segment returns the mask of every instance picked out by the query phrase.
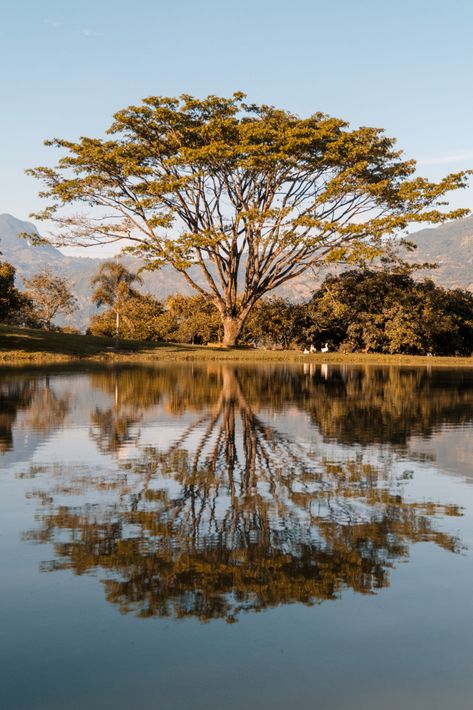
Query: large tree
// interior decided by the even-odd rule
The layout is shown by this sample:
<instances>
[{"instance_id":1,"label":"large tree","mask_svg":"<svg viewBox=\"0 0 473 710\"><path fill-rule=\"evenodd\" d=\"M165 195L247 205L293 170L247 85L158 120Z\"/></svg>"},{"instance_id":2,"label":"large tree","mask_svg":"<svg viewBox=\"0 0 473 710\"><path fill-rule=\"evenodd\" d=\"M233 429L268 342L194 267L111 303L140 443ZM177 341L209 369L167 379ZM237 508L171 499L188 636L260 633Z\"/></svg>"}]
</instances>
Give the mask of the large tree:
<instances>
[{"instance_id":1,"label":"large tree","mask_svg":"<svg viewBox=\"0 0 473 710\"><path fill-rule=\"evenodd\" d=\"M57 138L46 143L66 151L55 167L40 167L27 171L45 184L43 195L50 203L35 218L53 220L59 228L54 234L57 242L88 245L128 239L135 254L144 257L151 269L170 263L198 293L215 303L223 322L225 345L234 344L251 309L264 294L327 260L354 260L378 254L388 236L398 234L415 222L440 222L466 213L462 210L443 212L444 193L466 185L465 172L449 175L436 184L415 175L415 161L405 160L382 130L366 127L351 130L346 122L317 112L306 119L270 106L246 105L244 93L235 93L230 99L213 96L200 100L184 94L181 98L151 97L116 113L107 139L83 137L77 142ZM79 214L71 214L70 205L83 205Z\"/></svg>"}]
</instances>

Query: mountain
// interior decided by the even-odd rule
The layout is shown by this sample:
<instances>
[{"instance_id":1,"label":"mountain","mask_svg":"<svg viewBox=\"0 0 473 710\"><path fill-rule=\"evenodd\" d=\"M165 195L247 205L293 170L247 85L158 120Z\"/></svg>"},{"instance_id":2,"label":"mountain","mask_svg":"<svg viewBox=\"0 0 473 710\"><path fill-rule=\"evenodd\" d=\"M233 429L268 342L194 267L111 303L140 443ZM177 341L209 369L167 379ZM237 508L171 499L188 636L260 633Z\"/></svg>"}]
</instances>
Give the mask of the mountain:
<instances>
[{"instance_id":1,"label":"mountain","mask_svg":"<svg viewBox=\"0 0 473 710\"><path fill-rule=\"evenodd\" d=\"M63 322L85 329L96 308L91 302L90 279L99 267L103 260L99 258L75 257L66 256L53 246L47 245L34 246L29 240L18 236L22 233L37 235L38 231L32 223L20 220L8 214L0 214L0 258L11 262L17 270L18 287L22 287L24 279L45 268L66 278L79 302L79 310ZM451 288L465 288L473 291L473 217L468 217L438 227L420 230L409 237L418 247L410 258L417 262L435 262L440 268L420 273L430 277L439 284ZM162 298L177 292L188 294L193 292L185 280L170 267L164 267L159 271L142 273L144 283L141 290ZM310 272L286 284L276 291L279 295L296 300L307 299L329 269L316 276ZM137 270L144 264L138 259L127 255L122 261L132 270ZM198 269L192 269L191 274L196 280L201 281Z\"/></svg>"},{"instance_id":2,"label":"mountain","mask_svg":"<svg viewBox=\"0 0 473 710\"><path fill-rule=\"evenodd\" d=\"M8 214L0 214L0 251L5 258L12 263L21 263L27 274L29 264L34 271L41 269L46 265L59 264L63 263L66 258L60 251L52 246L48 245L33 246L30 240L17 236L22 233L27 233L33 236L39 234L36 228L32 223L19 220Z\"/></svg>"},{"instance_id":3,"label":"mountain","mask_svg":"<svg viewBox=\"0 0 473 710\"><path fill-rule=\"evenodd\" d=\"M436 263L438 268L424 273L430 277L437 283L448 288L461 288L473 291L473 215L456 221L446 223L437 227L424 229L413 234L409 237L418 247L411 257L412 261Z\"/></svg>"},{"instance_id":4,"label":"mountain","mask_svg":"<svg viewBox=\"0 0 473 710\"><path fill-rule=\"evenodd\" d=\"M34 224L20 220L8 214L0 214L0 260L11 262L17 271L17 286L22 289L25 279L42 270L47 269L66 278L79 303L79 309L61 322L84 329L96 310L91 301L91 290L90 281L104 259L97 258L77 257L64 256L56 247L48 245L34 246L29 239L18 236L24 234L39 235ZM191 290L185 281L168 266L157 272L144 272L143 277L144 282L142 290L162 298L177 291L190 294ZM141 260L128 256L122 259L129 269L137 271L142 265Z\"/></svg>"},{"instance_id":5,"label":"mountain","mask_svg":"<svg viewBox=\"0 0 473 710\"><path fill-rule=\"evenodd\" d=\"M62 322L83 328L95 310L90 300L90 290L89 283L91 275L96 271L101 262L100 259L66 257L55 247L48 245L33 245L29 239L18 236L23 233L38 235L38 231L32 223L20 220L8 214L0 214L0 259L5 260L13 264L16 270L16 281L19 288L23 287L24 279L29 277L41 270L47 269L56 274L66 277L79 303L79 310Z\"/></svg>"}]
</instances>

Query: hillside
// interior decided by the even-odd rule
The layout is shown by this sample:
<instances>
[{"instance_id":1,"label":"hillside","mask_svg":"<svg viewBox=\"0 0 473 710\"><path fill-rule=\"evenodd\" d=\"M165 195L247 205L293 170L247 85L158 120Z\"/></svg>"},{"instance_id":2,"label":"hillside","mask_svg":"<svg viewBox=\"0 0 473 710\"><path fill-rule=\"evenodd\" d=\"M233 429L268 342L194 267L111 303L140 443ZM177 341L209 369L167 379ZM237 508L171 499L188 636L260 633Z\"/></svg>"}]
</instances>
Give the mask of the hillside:
<instances>
[{"instance_id":1,"label":"hillside","mask_svg":"<svg viewBox=\"0 0 473 710\"><path fill-rule=\"evenodd\" d=\"M421 262L430 262L438 264L438 269L429 272L429 276L439 284L449 288L461 288L473 291L473 215L463 219L441 225L435 228L430 228L419 231L411 236L412 241L416 243L417 248L413 255L413 260Z\"/></svg>"},{"instance_id":2,"label":"hillside","mask_svg":"<svg viewBox=\"0 0 473 710\"><path fill-rule=\"evenodd\" d=\"M19 236L21 233L39 234L34 224L20 220L8 214L0 214L0 258L8 261L13 264L17 271L17 284L21 289L24 279L45 268L67 278L79 302L79 310L64 321L79 328L85 328L92 314L96 312L96 308L91 302L91 292L90 281L102 262L100 258L75 257L65 256L57 248L47 245L33 246L29 240ZM186 282L169 268L165 268L155 273L147 272L143 274L144 283L143 290L162 298L177 291L189 294L190 290ZM139 260L129 256L122 259L130 269L137 270L143 265Z\"/></svg>"},{"instance_id":3,"label":"hillside","mask_svg":"<svg viewBox=\"0 0 473 710\"><path fill-rule=\"evenodd\" d=\"M34 246L28 240L17 236L22 233L38 234L36 227L31 223L22 221L8 214L1 214L0 219L0 244L1 258L11 262L17 270L18 285L22 287L23 279L42 269L46 268L67 278L79 302L80 309L65 322L84 329L96 309L91 302L90 279L97 270L102 260L98 258L76 257L65 256L56 248L48 245ZM410 236L418 248L411 258L416 261L438 263L439 269L425 273L441 285L451 288L466 288L473 291L473 216L434 228L422 230ZM143 272L143 290L162 299L174 292L191 293L189 285L169 266L155 272ZM319 274L318 278L309 272L302 277L290 282L277 291L278 295L296 300L307 299L324 274ZM128 255L123 260L131 270L138 270L142 265L142 261ZM199 279L198 271L192 270L193 277Z\"/></svg>"}]
</instances>

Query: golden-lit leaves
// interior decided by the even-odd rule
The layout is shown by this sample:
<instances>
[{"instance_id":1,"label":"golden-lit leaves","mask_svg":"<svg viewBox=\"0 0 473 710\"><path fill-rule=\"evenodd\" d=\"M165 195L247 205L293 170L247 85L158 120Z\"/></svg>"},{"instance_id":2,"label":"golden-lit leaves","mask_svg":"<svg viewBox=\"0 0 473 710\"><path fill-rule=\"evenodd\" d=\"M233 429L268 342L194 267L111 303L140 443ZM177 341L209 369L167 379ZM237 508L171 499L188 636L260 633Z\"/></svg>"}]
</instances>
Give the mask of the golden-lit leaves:
<instances>
[{"instance_id":1,"label":"golden-lit leaves","mask_svg":"<svg viewBox=\"0 0 473 710\"><path fill-rule=\"evenodd\" d=\"M318 112L304 119L279 108L247 104L244 94L238 92L227 99L211 95L201 100L185 94L178 98L152 96L115 114L108 140L84 138L77 142L56 139L48 143L65 152L55 168L41 167L28 171L47 187L42 193L51 203L35 217L54 220L60 228L60 240L85 243L130 239L136 252L155 268L166 262L184 274L190 284L215 302L223 321L234 318L233 330L237 335L248 312L262 295L307 269L336 258L341 248L344 259L353 260L352 252L375 246L377 254L384 237L401 232L416 222L440 222L466 213L444 211L446 192L466 186L467 172L448 175L437 184L414 176L415 164L395 148L395 141L376 128L350 129L346 122ZM98 222L63 215L61 207L77 203L99 210ZM202 270L206 283L204 289L186 272L192 264ZM249 256L243 274L243 253Z\"/></svg>"}]
</instances>

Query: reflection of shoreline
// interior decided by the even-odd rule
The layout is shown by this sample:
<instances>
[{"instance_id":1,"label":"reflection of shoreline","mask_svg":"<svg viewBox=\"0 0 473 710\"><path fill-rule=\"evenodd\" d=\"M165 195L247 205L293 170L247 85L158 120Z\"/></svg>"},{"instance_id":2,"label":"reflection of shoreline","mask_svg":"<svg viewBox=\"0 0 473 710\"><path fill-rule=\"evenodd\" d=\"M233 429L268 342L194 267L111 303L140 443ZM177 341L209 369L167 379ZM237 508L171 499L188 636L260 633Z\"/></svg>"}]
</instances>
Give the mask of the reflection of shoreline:
<instances>
[{"instance_id":1,"label":"reflection of shoreline","mask_svg":"<svg viewBox=\"0 0 473 710\"><path fill-rule=\"evenodd\" d=\"M67 415L67 423L91 426L91 409L97 412L112 439L107 446L114 449L112 428L116 422L117 445L129 449L130 443L127 427L133 427L132 438L141 431L162 430L162 422L168 422L163 436L171 435L169 428L193 417L200 410L218 401L222 372L229 369L238 372L252 407L269 421L275 416L288 418L288 434L299 436L306 430L306 437L311 440L319 438L345 446L384 446L420 460L436 457L440 466L455 474L469 475L473 458L465 428L471 424L473 407L473 372L434 369L429 374L424 368L372 367L354 367L329 363L305 363L299 367L272 366L253 368L210 363L203 365L103 368L69 377L65 374L33 377L30 372L24 381L16 372L11 381L6 375L0 381L0 397L5 390L7 395L0 421L4 428L4 449L12 447L16 453L0 456L0 462L31 459L36 449L30 436L26 448L23 442L23 419L31 417L30 431L34 432L35 415L26 397L19 396L17 403L8 397L8 391L25 381L31 389L44 388L45 379L57 401L69 399L75 403ZM48 437L54 434L57 416L45 399L39 410L48 427ZM462 435L454 434L461 427Z\"/></svg>"},{"instance_id":2,"label":"reflection of shoreline","mask_svg":"<svg viewBox=\"0 0 473 710\"><path fill-rule=\"evenodd\" d=\"M10 465L29 461L34 455L39 446L46 443L57 429L63 427L70 409L71 399L70 391L60 394L52 383L50 377L48 375L22 380L16 377L12 381L0 379L0 466L5 467Z\"/></svg>"}]
</instances>

